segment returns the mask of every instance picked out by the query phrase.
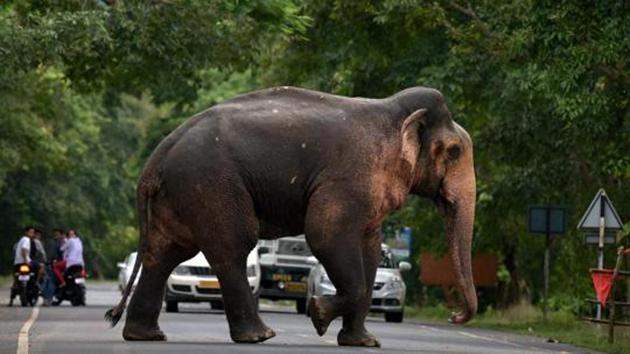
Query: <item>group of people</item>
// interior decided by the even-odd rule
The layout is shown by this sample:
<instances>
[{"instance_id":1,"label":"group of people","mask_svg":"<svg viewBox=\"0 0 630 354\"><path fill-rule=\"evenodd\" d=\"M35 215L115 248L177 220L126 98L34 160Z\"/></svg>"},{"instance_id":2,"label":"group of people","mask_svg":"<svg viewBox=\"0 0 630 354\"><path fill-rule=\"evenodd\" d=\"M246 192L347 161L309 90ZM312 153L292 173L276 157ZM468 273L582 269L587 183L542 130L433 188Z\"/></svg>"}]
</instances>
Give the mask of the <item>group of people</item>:
<instances>
[{"instance_id":1,"label":"group of people","mask_svg":"<svg viewBox=\"0 0 630 354\"><path fill-rule=\"evenodd\" d=\"M50 305L58 287L66 287L64 274L65 270L75 266L79 266L84 267L83 250L82 242L75 230L71 229L66 232L61 229L57 229L53 230L55 241L54 255L49 262L42 240L42 232L32 226L28 226L24 229L24 233L15 246L14 271L17 272L20 265L27 264L33 269L36 276L36 284L41 288L45 306Z\"/></svg>"}]
</instances>

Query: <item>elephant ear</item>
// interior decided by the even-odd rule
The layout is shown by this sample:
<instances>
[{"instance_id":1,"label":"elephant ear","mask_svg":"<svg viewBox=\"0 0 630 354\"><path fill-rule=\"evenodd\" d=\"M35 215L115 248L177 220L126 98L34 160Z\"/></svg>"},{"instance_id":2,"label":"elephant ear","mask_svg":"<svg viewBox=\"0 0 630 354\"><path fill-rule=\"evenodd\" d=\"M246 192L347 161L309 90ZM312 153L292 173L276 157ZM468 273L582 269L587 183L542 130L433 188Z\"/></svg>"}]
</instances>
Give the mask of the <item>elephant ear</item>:
<instances>
[{"instance_id":1,"label":"elephant ear","mask_svg":"<svg viewBox=\"0 0 630 354\"><path fill-rule=\"evenodd\" d=\"M421 131L426 125L427 109L422 108L414 112L405 119L402 125L401 131L402 143L401 158L407 161L414 169L417 162L421 147L421 140L420 142Z\"/></svg>"}]
</instances>

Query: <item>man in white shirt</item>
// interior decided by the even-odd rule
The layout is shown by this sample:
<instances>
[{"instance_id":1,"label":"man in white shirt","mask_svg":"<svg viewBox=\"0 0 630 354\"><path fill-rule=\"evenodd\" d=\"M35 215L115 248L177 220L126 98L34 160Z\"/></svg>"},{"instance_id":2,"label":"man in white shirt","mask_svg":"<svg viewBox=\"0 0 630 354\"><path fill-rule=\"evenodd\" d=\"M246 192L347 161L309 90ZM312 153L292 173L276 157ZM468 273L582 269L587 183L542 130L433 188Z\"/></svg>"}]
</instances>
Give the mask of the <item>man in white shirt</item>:
<instances>
[{"instance_id":1,"label":"man in white shirt","mask_svg":"<svg viewBox=\"0 0 630 354\"><path fill-rule=\"evenodd\" d=\"M20 265L27 264L31 266L32 261L30 256L31 244L31 240L35 234L35 227L29 226L24 229L24 235L20 239L16 245L15 249L14 262L14 272L18 271Z\"/></svg>"},{"instance_id":2,"label":"man in white shirt","mask_svg":"<svg viewBox=\"0 0 630 354\"><path fill-rule=\"evenodd\" d=\"M30 265L31 261L30 255L31 245L31 240L35 234L35 230L33 226L29 226L24 229L24 234L18 242L15 250L14 265L18 266L26 263Z\"/></svg>"},{"instance_id":3,"label":"man in white shirt","mask_svg":"<svg viewBox=\"0 0 630 354\"><path fill-rule=\"evenodd\" d=\"M83 267L84 265L83 252L83 248L82 243L80 239L74 230L68 230L68 238L66 242L63 247L64 249L64 257L66 261L66 270L73 266L79 265Z\"/></svg>"}]
</instances>

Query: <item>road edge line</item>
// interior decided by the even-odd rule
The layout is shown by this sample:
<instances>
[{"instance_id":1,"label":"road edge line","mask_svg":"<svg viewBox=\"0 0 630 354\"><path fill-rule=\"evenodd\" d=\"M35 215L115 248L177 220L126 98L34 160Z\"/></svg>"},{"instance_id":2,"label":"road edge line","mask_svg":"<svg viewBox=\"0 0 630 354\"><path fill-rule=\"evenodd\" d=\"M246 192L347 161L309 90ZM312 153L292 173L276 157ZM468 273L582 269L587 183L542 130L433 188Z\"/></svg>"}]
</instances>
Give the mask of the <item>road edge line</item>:
<instances>
[{"instance_id":1,"label":"road edge line","mask_svg":"<svg viewBox=\"0 0 630 354\"><path fill-rule=\"evenodd\" d=\"M37 306L33 308L31 315L23 325L19 331L18 340L17 350L16 354L29 354L29 332L31 327L34 323L38 316L40 307Z\"/></svg>"}]
</instances>

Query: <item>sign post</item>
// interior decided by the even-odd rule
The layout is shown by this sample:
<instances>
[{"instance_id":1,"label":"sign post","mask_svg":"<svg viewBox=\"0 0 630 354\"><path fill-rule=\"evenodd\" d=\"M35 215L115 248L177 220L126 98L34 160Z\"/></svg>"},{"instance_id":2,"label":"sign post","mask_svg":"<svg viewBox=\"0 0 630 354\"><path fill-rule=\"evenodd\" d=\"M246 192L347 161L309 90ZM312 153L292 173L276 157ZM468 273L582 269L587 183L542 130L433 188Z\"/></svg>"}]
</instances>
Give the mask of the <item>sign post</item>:
<instances>
[{"instance_id":1,"label":"sign post","mask_svg":"<svg viewBox=\"0 0 630 354\"><path fill-rule=\"evenodd\" d=\"M542 205L536 206L529 206L528 215L528 231L531 233L538 233L545 234L544 274L544 297L543 301L544 305L543 312L545 321L547 319L548 309L549 276L550 260L550 250L552 243L552 234L564 234L566 231L566 208L556 206Z\"/></svg>"},{"instance_id":2,"label":"sign post","mask_svg":"<svg viewBox=\"0 0 630 354\"><path fill-rule=\"evenodd\" d=\"M604 263L604 247L607 245L615 245L616 243L614 232L622 228L623 224L616 210L607 195L604 189L600 189L592 201L578 225L578 229L586 233L585 243L591 245L597 245L598 249L597 269L603 269ZM597 310L596 319L601 320L601 304L597 303ZM595 238L594 234L598 235Z\"/></svg>"}]
</instances>

